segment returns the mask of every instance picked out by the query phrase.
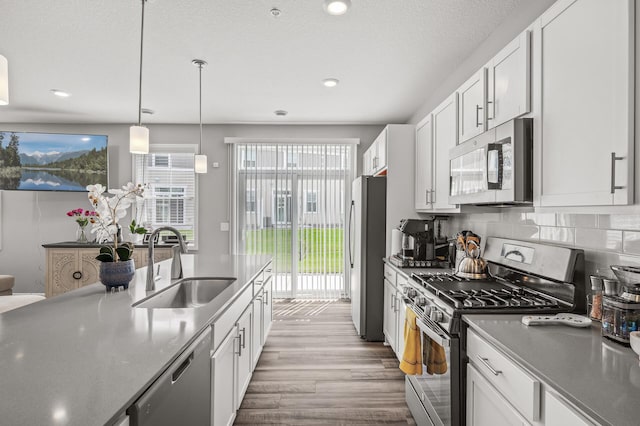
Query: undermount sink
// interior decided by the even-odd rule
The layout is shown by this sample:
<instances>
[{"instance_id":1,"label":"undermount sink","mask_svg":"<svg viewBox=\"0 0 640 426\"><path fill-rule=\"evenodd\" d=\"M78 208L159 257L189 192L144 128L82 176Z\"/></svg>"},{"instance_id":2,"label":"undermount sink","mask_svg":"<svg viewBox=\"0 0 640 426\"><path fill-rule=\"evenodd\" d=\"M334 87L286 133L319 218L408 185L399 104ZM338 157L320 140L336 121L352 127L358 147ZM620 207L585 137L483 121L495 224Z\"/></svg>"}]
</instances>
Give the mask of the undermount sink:
<instances>
[{"instance_id":1,"label":"undermount sink","mask_svg":"<svg viewBox=\"0 0 640 426\"><path fill-rule=\"evenodd\" d=\"M157 293L134 304L133 307L140 308L162 309L179 308L197 308L206 305L210 302L223 291L237 280L236 278L224 277L203 277L201 278L186 278Z\"/></svg>"}]
</instances>

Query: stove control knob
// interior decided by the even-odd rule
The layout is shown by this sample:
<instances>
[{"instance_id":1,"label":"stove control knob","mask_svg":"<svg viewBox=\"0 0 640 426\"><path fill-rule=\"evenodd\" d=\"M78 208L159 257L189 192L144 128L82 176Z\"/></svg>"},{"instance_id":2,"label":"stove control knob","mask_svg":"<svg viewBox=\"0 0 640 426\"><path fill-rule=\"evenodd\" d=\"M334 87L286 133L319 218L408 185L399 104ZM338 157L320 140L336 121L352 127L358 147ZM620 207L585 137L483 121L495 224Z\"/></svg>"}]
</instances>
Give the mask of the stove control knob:
<instances>
[{"instance_id":1,"label":"stove control knob","mask_svg":"<svg viewBox=\"0 0 640 426\"><path fill-rule=\"evenodd\" d=\"M415 303L419 306L422 307L427 305L427 301L426 297L421 296L417 298Z\"/></svg>"},{"instance_id":2,"label":"stove control knob","mask_svg":"<svg viewBox=\"0 0 640 426\"><path fill-rule=\"evenodd\" d=\"M443 313L437 310L433 309L430 313L430 319L435 322L438 323L443 321L444 320L444 316Z\"/></svg>"},{"instance_id":3,"label":"stove control knob","mask_svg":"<svg viewBox=\"0 0 640 426\"><path fill-rule=\"evenodd\" d=\"M417 296L417 292L416 290L412 288L408 288L406 292L407 296L412 299L416 297Z\"/></svg>"}]
</instances>

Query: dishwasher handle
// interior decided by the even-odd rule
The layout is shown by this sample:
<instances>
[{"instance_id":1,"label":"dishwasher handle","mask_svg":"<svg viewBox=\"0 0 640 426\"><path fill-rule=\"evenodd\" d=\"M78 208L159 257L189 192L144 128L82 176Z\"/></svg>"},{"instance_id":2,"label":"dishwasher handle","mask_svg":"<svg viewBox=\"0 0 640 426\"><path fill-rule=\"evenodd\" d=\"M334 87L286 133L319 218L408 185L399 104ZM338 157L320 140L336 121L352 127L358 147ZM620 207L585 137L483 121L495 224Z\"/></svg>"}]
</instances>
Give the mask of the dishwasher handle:
<instances>
[{"instance_id":1,"label":"dishwasher handle","mask_svg":"<svg viewBox=\"0 0 640 426\"><path fill-rule=\"evenodd\" d=\"M184 373L191 365L194 358L194 352L191 352L191 353L175 370L172 374L171 379L171 383L174 384L181 378Z\"/></svg>"}]
</instances>

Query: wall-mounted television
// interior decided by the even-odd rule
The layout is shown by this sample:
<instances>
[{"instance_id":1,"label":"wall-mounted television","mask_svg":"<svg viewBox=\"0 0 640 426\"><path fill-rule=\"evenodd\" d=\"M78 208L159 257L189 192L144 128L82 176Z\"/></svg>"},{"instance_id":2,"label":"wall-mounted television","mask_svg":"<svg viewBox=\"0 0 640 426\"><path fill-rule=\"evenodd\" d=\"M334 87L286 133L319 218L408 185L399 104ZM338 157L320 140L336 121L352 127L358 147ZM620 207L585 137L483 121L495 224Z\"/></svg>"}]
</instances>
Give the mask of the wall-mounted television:
<instances>
[{"instance_id":1,"label":"wall-mounted television","mask_svg":"<svg viewBox=\"0 0 640 426\"><path fill-rule=\"evenodd\" d=\"M99 183L108 188L108 172L107 135L70 134L0 131L0 190L57 191L71 191L86 192L86 185Z\"/></svg>"}]
</instances>

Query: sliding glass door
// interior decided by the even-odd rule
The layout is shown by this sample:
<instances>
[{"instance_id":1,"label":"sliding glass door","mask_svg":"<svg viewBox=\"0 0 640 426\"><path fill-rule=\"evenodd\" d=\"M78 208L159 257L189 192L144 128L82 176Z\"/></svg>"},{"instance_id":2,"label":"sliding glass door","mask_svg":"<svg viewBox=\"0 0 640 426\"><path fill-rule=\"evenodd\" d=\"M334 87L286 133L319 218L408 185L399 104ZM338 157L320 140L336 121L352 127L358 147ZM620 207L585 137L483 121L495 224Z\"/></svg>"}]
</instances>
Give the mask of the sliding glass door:
<instances>
[{"instance_id":1,"label":"sliding glass door","mask_svg":"<svg viewBox=\"0 0 640 426\"><path fill-rule=\"evenodd\" d=\"M345 223L354 165L354 144L234 144L235 201L234 228L236 252L246 254L268 254L274 257L275 276L274 296L282 298L329 299L348 297L348 285L345 273Z\"/></svg>"}]
</instances>

